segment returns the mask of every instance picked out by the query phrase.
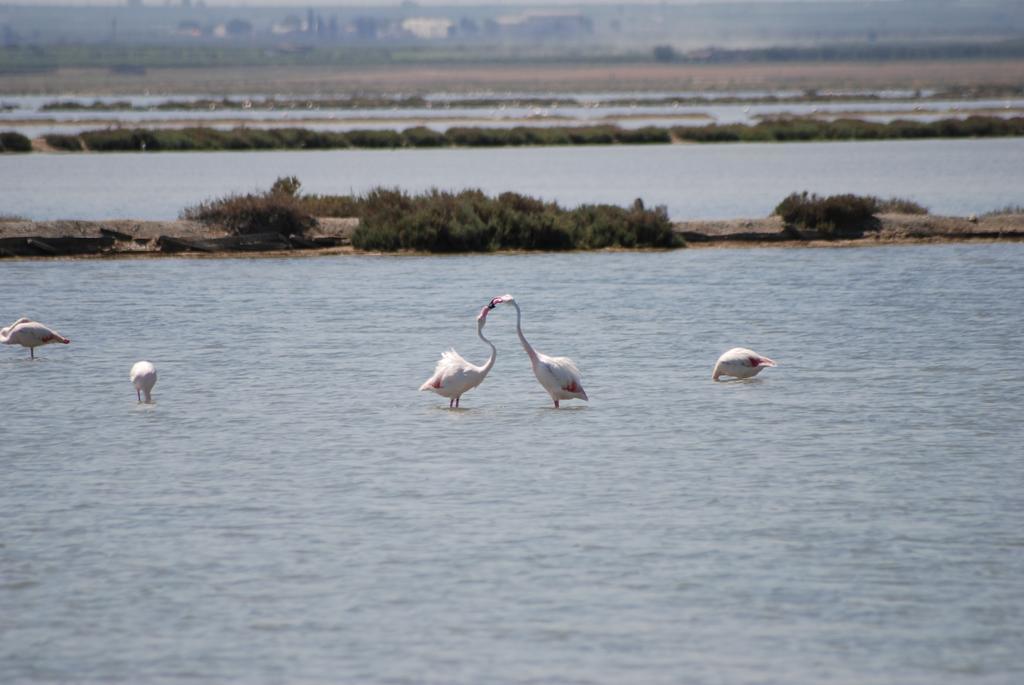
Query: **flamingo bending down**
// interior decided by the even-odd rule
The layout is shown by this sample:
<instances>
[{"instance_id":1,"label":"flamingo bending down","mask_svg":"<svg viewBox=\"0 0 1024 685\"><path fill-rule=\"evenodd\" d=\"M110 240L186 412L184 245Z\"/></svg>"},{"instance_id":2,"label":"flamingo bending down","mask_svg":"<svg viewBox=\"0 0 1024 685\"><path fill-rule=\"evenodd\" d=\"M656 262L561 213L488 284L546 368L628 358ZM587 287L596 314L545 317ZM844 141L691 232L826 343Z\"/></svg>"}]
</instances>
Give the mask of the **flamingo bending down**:
<instances>
[{"instance_id":1,"label":"flamingo bending down","mask_svg":"<svg viewBox=\"0 0 1024 685\"><path fill-rule=\"evenodd\" d=\"M493 366L496 358L496 348L482 333L489 311L489 307L483 307L477 318L478 336L491 347L491 355L483 366L475 365L462 358L453 348L443 352L431 377L419 387L420 391L429 390L450 399L449 407L458 408L461 395L481 384Z\"/></svg>"},{"instance_id":2,"label":"flamingo bending down","mask_svg":"<svg viewBox=\"0 0 1024 685\"><path fill-rule=\"evenodd\" d=\"M30 357L34 359L34 349L39 346L57 342L67 344L71 341L45 325L24 317L19 319L6 328L0 329L0 342L7 344L17 344L30 349Z\"/></svg>"},{"instance_id":3,"label":"flamingo bending down","mask_svg":"<svg viewBox=\"0 0 1024 685\"><path fill-rule=\"evenodd\" d=\"M713 373L713 380L718 381L720 376L724 375L742 379L754 377L764 368L777 366L776 362L746 348L737 347L729 350L721 355L717 361Z\"/></svg>"},{"instance_id":4,"label":"flamingo bending down","mask_svg":"<svg viewBox=\"0 0 1024 685\"><path fill-rule=\"evenodd\" d=\"M574 361L567 357L551 357L542 353L535 351L525 338L521 329L521 309L512 295L507 294L492 299L488 307L493 308L498 304L513 304L517 312L517 333L523 347L530 359L534 375L553 400L555 408L560 407L560 400L578 399L589 401L581 383L581 375Z\"/></svg>"},{"instance_id":5,"label":"flamingo bending down","mask_svg":"<svg viewBox=\"0 0 1024 685\"><path fill-rule=\"evenodd\" d=\"M145 393L145 403L152 403L151 392L157 380L157 374L155 366L150 361L138 361L132 367L130 373L130 379L136 390L139 401L142 402L142 394Z\"/></svg>"}]
</instances>

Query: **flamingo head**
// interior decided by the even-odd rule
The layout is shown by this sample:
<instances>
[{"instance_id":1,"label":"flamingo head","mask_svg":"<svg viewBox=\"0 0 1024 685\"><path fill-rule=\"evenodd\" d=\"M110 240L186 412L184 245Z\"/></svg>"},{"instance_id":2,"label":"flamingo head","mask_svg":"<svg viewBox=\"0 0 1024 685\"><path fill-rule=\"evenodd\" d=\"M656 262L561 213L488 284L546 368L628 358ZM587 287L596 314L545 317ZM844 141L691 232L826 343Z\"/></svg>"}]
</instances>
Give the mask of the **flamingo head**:
<instances>
[{"instance_id":1,"label":"flamingo head","mask_svg":"<svg viewBox=\"0 0 1024 685\"><path fill-rule=\"evenodd\" d=\"M505 294L505 295L493 298L490 302L487 308L492 309L496 307L496 305L501 304L510 303L514 301L513 295L509 294Z\"/></svg>"}]
</instances>

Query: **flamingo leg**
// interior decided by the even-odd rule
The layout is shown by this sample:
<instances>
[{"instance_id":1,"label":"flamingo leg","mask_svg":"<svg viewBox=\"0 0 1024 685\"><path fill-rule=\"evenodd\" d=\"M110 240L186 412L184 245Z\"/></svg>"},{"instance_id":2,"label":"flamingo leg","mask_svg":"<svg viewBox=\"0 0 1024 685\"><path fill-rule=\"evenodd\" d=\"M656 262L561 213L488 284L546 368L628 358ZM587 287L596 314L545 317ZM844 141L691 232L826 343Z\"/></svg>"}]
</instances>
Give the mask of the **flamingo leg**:
<instances>
[{"instance_id":1,"label":"flamingo leg","mask_svg":"<svg viewBox=\"0 0 1024 685\"><path fill-rule=\"evenodd\" d=\"M34 359L34 347L30 347L30 358L33 359Z\"/></svg>"},{"instance_id":2,"label":"flamingo leg","mask_svg":"<svg viewBox=\"0 0 1024 685\"><path fill-rule=\"evenodd\" d=\"M455 399L453 398L451 399L450 400L449 407L452 408L453 408Z\"/></svg>"},{"instance_id":3,"label":"flamingo leg","mask_svg":"<svg viewBox=\"0 0 1024 685\"><path fill-rule=\"evenodd\" d=\"M460 397L456 397L455 400L455 407L458 408L459 408Z\"/></svg>"},{"instance_id":4,"label":"flamingo leg","mask_svg":"<svg viewBox=\"0 0 1024 685\"><path fill-rule=\"evenodd\" d=\"M559 408L559 401L558 399L554 399L554 404L555 408Z\"/></svg>"},{"instance_id":5,"label":"flamingo leg","mask_svg":"<svg viewBox=\"0 0 1024 685\"><path fill-rule=\"evenodd\" d=\"M137 390L137 393L138 401L141 402L141 392L138 388Z\"/></svg>"}]
</instances>

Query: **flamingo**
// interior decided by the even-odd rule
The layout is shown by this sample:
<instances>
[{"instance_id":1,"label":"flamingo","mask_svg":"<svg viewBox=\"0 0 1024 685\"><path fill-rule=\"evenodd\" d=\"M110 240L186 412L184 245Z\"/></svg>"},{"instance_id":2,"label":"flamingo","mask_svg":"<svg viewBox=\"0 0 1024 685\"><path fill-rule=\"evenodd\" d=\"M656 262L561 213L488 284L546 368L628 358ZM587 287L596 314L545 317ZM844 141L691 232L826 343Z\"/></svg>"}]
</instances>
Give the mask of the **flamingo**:
<instances>
[{"instance_id":1,"label":"flamingo","mask_svg":"<svg viewBox=\"0 0 1024 685\"><path fill-rule=\"evenodd\" d=\"M581 375L574 361L567 357L551 357L542 353L535 351L525 338L521 329L521 309L512 295L507 294L492 299L488 306L493 309L496 305L512 303L517 312L517 333L523 347L530 359L534 375L553 400L555 409L560 407L560 400L578 399L589 401L581 383Z\"/></svg>"},{"instance_id":2,"label":"flamingo","mask_svg":"<svg viewBox=\"0 0 1024 685\"><path fill-rule=\"evenodd\" d=\"M155 366L150 361L138 361L132 367L130 373L130 379L136 390L139 402L142 402L142 394L145 393L145 403L152 403L151 392L157 380L157 374Z\"/></svg>"},{"instance_id":3,"label":"flamingo","mask_svg":"<svg viewBox=\"0 0 1024 685\"><path fill-rule=\"evenodd\" d=\"M493 367L496 357L496 349L493 343L485 337L482 332L490 308L485 306L481 310L477 318L478 336L491 347L491 354L484 366L477 366L467 361L452 348L443 353L435 368L433 375L419 387L420 391L429 390L450 399L449 408L458 408L462 394L480 385Z\"/></svg>"},{"instance_id":4,"label":"flamingo","mask_svg":"<svg viewBox=\"0 0 1024 685\"><path fill-rule=\"evenodd\" d=\"M717 361L713 373L713 380L718 382L721 375L732 376L741 379L750 378L757 375L764 368L777 366L776 362L749 349L738 347L729 350L721 355Z\"/></svg>"},{"instance_id":5,"label":"flamingo","mask_svg":"<svg viewBox=\"0 0 1024 685\"><path fill-rule=\"evenodd\" d=\"M7 344L17 344L30 349L30 358L34 359L34 349L39 346L59 342L67 345L71 341L45 325L27 318L22 317L7 327L0 330L0 342Z\"/></svg>"}]
</instances>

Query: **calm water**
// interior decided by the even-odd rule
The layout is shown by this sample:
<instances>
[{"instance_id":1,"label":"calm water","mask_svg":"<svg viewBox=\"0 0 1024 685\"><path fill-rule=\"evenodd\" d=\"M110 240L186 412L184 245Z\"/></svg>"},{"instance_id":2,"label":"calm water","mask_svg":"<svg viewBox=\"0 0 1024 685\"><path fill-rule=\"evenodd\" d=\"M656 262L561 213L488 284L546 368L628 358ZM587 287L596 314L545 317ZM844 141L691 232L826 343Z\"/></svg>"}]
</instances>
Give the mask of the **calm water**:
<instances>
[{"instance_id":1,"label":"calm water","mask_svg":"<svg viewBox=\"0 0 1024 685\"><path fill-rule=\"evenodd\" d=\"M790 192L808 190L824 194L853 193L909 197L937 213L961 215L986 212L1022 202L1024 138L1003 139L779 144L689 145L431 150L116 154L72 155L0 155L0 212L38 219L175 218L182 208L222 194L268 188L279 175L298 175L306 192L331 193L363 192L380 185L414 191L478 187L493 195L511 190L558 201L569 207L584 203L630 204L639 196L649 205L666 205L673 219L764 217Z\"/></svg>"},{"instance_id":2,"label":"calm water","mask_svg":"<svg viewBox=\"0 0 1024 685\"><path fill-rule=\"evenodd\" d=\"M100 682L621 683L1020 683L1024 674L1024 435L1021 355L1024 244L824 249L767 249L470 257L0 262L0 321L29 314L56 326L73 344L42 349L36 363L20 348L0 347L0 377L6 392L0 412L0 680ZM576 358L592 401L552 411L514 336L514 309L495 309L486 327L500 352L492 375L453 412L443 398L415 391L448 345L480 363L487 349L475 336L474 314L492 295L515 293L529 339L542 351ZM781 363L752 381L715 384L709 379L716 355L734 345L748 345ZM160 373L153 406L137 405L127 370L141 357L155 361Z\"/></svg>"}]
</instances>

